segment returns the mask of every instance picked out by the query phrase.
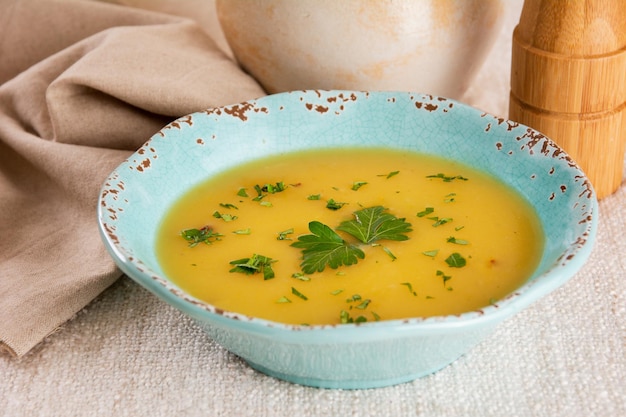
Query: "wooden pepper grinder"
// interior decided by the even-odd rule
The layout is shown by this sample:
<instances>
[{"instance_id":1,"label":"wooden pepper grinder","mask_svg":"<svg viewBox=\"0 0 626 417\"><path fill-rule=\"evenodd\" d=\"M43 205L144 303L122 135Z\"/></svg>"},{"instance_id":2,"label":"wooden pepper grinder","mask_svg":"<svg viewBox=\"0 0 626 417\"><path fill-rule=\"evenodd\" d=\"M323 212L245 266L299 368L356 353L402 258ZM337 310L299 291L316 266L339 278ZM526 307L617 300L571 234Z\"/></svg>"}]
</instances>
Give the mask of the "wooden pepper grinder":
<instances>
[{"instance_id":1,"label":"wooden pepper grinder","mask_svg":"<svg viewBox=\"0 0 626 417\"><path fill-rule=\"evenodd\" d=\"M513 38L509 118L538 130L559 144L579 165L587 175L594 187L598 198L606 197L616 191L621 182L626 144L626 2L622 0L525 0L519 23L513 33Z\"/></svg>"}]
</instances>

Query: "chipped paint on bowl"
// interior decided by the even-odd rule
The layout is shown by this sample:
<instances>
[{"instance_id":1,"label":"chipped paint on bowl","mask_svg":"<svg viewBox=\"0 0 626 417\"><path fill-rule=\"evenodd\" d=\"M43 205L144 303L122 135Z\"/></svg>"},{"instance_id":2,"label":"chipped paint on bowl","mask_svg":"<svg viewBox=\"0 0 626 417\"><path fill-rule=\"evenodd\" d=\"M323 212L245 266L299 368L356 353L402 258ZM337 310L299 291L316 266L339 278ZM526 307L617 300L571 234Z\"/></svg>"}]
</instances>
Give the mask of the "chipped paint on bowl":
<instances>
[{"instance_id":1,"label":"chipped paint on bowl","mask_svg":"<svg viewBox=\"0 0 626 417\"><path fill-rule=\"evenodd\" d=\"M105 245L121 270L144 287L194 319L216 341L261 372L296 383L329 388L372 388L405 382L435 372L457 359L486 337L501 322L567 282L582 266L590 254L597 227L597 200L588 179L565 152L542 134L528 127L484 113L454 100L407 92L296 91L268 96L256 100L199 112L180 118L164 127L113 172L102 187L98 211L100 230ZM263 157L308 149L346 147L387 147L436 155L459 161L492 174L520 192L533 205L540 217L546 236L546 244L539 266L524 286L496 304L459 315L341 325L302 326L281 324L222 310L191 297L167 279L160 267L154 251L157 228L163 215L176 200L192 187L211 176L237 165Z\"/></svg>"}]
</instances>

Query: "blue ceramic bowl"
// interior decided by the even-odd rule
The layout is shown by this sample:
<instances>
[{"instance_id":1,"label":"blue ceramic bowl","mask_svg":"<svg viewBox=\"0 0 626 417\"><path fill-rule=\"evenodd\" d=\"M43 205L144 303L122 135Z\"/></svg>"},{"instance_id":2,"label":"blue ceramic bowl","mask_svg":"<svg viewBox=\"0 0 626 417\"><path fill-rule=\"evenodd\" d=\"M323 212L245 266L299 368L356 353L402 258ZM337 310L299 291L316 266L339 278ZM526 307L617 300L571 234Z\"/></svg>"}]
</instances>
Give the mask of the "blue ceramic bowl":
<instances>
[{"instance_id":1,"label":"blue ceramic bowl","mask_svg":"<svg viewBox=\"0 0 626 417\"><path fill-rule=\"evenodd\" d=\"M122 271L150 291L191 317L221 345L246 360L253 368L272 376L301 384L331 388L372 388L404 382L432 373L448 365L483 339L501 322L568 281L581 267L590 254L597 227L598 206L593 189L585 175L561 148L538 132L519 124L489 115L452 100L407 92L300 91L267 96L257 100L199 112L181 118L167 125L114 171L103 185L98 212L101 235L108 250ZM459 315L337 325L302 326L281 324L221 310L191 297L167 279L155 256L156 231L165 211L191 187L224 170L257 158L314 148L347 147L386 147L442 156L488 172L516 189L533 205L540 217L546 236L545 248L539 265L525 285L494 305Z\"/></svg>"}]
</instances>

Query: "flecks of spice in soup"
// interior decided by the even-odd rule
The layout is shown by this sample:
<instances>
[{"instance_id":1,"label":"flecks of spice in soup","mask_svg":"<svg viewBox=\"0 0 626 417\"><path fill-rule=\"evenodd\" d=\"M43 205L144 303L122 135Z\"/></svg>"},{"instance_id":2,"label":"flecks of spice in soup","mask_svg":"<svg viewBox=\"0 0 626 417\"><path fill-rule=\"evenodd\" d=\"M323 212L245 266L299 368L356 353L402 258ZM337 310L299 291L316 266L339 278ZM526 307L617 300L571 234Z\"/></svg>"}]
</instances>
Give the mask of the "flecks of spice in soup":
<instances>
[{"instance_id":1,"label":"flecks of spice in soup","mask_svg":"<svg viewBox=\"0 0 626 417\"><path fill-rule=\"evenodd\" d=\"M455 162L414 153L384 150L339 149L330 151L310 151L268 158L243 165L210 179L186 193L167 213L158 232L157 255L166 276L190 294L222 309L280 322L298 324L332 324L453 314L479 309L511 293L526 281L538 264L544 240L540 223L532 208L518 193L486 174ZM383 236L365 244L355 237L360 232ZM327 232L339 239L328 244ZM335 269L323 261L335 262ZM321 241L327 246L314 246Z\"/></svg>"}]
</instances>

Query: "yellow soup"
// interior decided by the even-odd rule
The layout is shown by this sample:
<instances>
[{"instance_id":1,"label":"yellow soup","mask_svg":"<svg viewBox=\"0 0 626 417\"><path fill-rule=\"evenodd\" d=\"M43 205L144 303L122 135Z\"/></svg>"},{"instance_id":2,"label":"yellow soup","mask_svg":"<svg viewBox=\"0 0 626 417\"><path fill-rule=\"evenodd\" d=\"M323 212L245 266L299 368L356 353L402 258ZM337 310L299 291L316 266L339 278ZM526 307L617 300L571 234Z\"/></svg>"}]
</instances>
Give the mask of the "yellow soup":
<instances>
[{"instance_id":1,"label":"yellow soup","mask_svg":"<svg viewBox=\"0 0 626 417\"><path fill-rule=\"evenodd\" d=\"M373 150L342 149L331 151L311 151L264 159L232 169L197 186L181 198L166 215L158 232L157 255L167 276L188 293L221 309L285 323L302 324L331 324L455 314L482 308L509 294L526 281L538 264L543 245L543 235L539 221L531 206L517 193L488 175L454 162L413 153L377 149Z\"/></svg>"}]
</instances>

